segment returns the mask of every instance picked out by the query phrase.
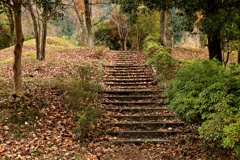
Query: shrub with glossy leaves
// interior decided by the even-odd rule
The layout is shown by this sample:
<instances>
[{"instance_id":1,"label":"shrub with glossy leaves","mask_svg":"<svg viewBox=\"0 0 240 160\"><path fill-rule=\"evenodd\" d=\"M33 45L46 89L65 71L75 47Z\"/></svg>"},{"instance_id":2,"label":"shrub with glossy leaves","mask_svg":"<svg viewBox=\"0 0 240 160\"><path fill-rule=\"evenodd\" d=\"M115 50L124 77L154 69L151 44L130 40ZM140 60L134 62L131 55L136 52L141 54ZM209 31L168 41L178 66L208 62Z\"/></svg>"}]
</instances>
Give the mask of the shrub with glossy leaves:
<instances>
[{"instance_id":1,"label":"shrub with glossy leaves","mask_svg":"<svg viewBox=\"0 0 240 160\"><path fill-rule=\"evenodd\" d=\"M164 93L167 97L169 102L169 108L176 112L182 120L189 124L198 124L200 135L213 144L219 146L221 145L226 148L233 148L239 152L239 144L240 138L239 133L240 111L240 69L238 65L230 64L230 67L226 68L222 67L218 62L206 60L199 60L190 65L182 68L177 72L176 76L168 85L166 92Z\"/></svg>"},{"instance_id":2,"label":"shrub with glossy leaves","mask_svg":"<svg viewBox=\"0 0 240 160\"><path fill-rule=\"evenodd\" d=\"M172 58L171 54L167 52L165 48L161 45L160 44L158 38L157 38L153 36L148 36L144 41L144 52L146 55L147 59L146 64L152 66L155 72L155 79L159 85L163 86L164 85L171 79L173 78L176 73L177 68L179 67L181 63L177 60L173 58Z\"/></svg>"}]
</instances>

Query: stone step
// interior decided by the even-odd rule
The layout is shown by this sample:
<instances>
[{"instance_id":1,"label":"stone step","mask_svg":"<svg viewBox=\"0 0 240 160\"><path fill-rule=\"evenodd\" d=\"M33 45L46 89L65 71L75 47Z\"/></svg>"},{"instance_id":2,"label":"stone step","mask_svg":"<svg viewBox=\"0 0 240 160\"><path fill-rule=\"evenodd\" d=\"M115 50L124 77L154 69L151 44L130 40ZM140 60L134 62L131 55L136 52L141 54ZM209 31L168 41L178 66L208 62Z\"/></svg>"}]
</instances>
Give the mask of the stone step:
<instances>
[{"instance_id":1,"label":"stone step","mask_svg":"<svg viewBox=\"0 0 240 160\"><path fill-rule=\"evenodd\" d=\"M120 122L116 123L113 122L106 124L113 127L130 128L128 129L143 129L152 130L161 128L162 130L162 128L175 127L183 126L186 125L182 122Z\"/></svg>"},{"instance_id":2,"label":"stone step","mask_svg":"<svg viewBox=\"0 0 240 160\"><path fill-rule=\"evenodd\" d=\"M136 78L142 79L140 78L147 78L145 79L151 78L152 80L153 76L149 74L150 75L126 75L118 76L106 75L108 76L104 75L103 78L106 79L112 79L110 78L119 79L135 79L133 78L137 79Z\"/></svg>"},{"instance_id":3,"label":"stone step","mask_svg":"<svg viewBox=\"0 0 240 160\"><path fill-rule=\"evenodd\" d=\"M121 64L121 66L111 65L103 65L103 66L106 70L107 68L114 69L133 69L131 70L138 69L146 68L149 66L143 65L135 65L131 66L131 65L126 66L122 66Z\"/></svg>"},{"instance_id":4,"label":"stone step","mask_svg":"<svg viewBox=\"0 0 240 160\"><path fill-rule=\"evenodd\" d=\"M129 70L130 69L134 71L135 70L144 70L149 69L150 71L150 68L146 66L141 66L135 67L137 66L133 67L126 67L120 66L122 67L118 67L114 66L116 67L105 67L105 70L108 70L106 71L111 70Z\"/></svg>"},{"instance_id":5,"label":"stone step","mask_svg":"<svg viewBox=\"0 0 240 160\"><path fill-rule=\"evenodd\" d=\"M144 70L116 70L114 71L106 71L103 73L108 74L113 74L114 75L118 73L124 74L128 73L126 74L150 74L151 72L146 70L142 71Z\"/></svg>"},{"instance_id":6,"label":"stone step","mask_svg":"<svg viewBox=\"0 0 240 160\"><path fill-rule=\"evenodd\" d=\"M131 70L133 69L129 70L131 69L110 69L112 70L108 69L110 70L105 70L105 72L110 73L124 73L129 72L133 73L140 72L145 72L143 73L147 72L151 72L149 73L153 72L151 70L146 68L141 68L143 69L137 69Z\"/></svg>"},{"instance_id":7,"label":"stone step","mask_svg":"<svg viewBox=\"0 0 240 160\"><path fill-rule=\"evenodd\" d=\"M158 138L176 134L181 133L183 132L179 130L160 130L162 131L156 130L131 130L129 131L107 131L108 134L112 136L118 136L128 138L146 138L144 137L150 138L154 138L158 137Z\"/></svg>"},{"instance_id":8,"label":"stone step","mask_svg":"<svg viewBox=\"0 0 240 160\"><path fill-rule=\"evenodd\" d=\"M117 115L113 116L113 118L118 119L127 120L131 120L129 121L133 120L137 121L150 120L157 120L155 121L160 120L167 119L167 120L171 119L175 119L177 118L176 115L172 114L159 114L157 115Z\"/></svg>"},{"instance_id":9,"label":"stone step","mask_svg":"<svg viewBox=\"0 0 240 160\"><path fill-rule=\"evenodd\" d=\"M146 106L147 105L154 105L156 106L159 105L157 106L164 105L166 104L163 102L152 102L144 101L140 102L132 101L107 101L109 102L103 101L102 104L109 105L109 104L114 105L123 105L127 106L132 105L130 106L135 105L142 106L142 105Z\"/></svg>"},{"instance_id":10,"label":"stone step","mask_svg":"<svg viewBox=\"0 0 240 160\"><path fill-rule=\"evenodd\" d=\"M127 85L129 86L111 86L111 89L116 90L116 89L123 90L137 90L135 91L151 88L149 86L137 85L133 86Z\"/></svg>"},{"instance_id":11,"label":"stone step","mask_svg":"<svg viewBox=\"0 0 240 160\"><path fill-rule=\"evenodd\" d=\"M158 95L106 95L102 97L105 97L103 98L114 99L127 99L128 98L141 99L150 98L148 99L157 98L164 98L162 96Z\"/></svg>"},{"instance_id":12,"label":"stone step","mask_svg":"<svg viewBox=\"0 0 240 160\"><path fill-rule=\"evenodd\" d=\"M133 113L140 113L142 112L147 113L164 112L168 111L166 107L141 107L143 108L137 107L105 107L105 110L113 112L124 113L130 112Z\"/></svg>"},{"instance_id":13,"label":"stone step","mask_svg":"<svg viewBox=\"0 0 240 160\"><path fill-rule=\"evenodd\" d=\"M148 73L133 73L135 74L131 73L111 73L113 74L109 73L104 73L104 77L112 77L119 78L134 77L140 77L138 78L146 76L151 77L153 77L152 74Z\"/></svg>"},{"instance_id":14,"label":"stone step","mask_svg":"<svg viewBox=\"0 0 240 160\"><path fill-rule=\"evenodd\" d=\"M137 144L142 143L169 143L174 141L170 139L157 139L143 138L141 139L118 139L112 140L113 143L118 144L133 143Z\"/></svg>"},{"instance_id":15,"label":"stone step","mask_svg":"<svg viewBox=\"0 0 240 160\"><path fill-rule=\"evenodd\" d=\"M144 89L142 90L104 90L103 93L114 94L114 93L121 94L141 94L156 93L161 93L165 91L163 90L154 90L148 89Z\"/></svg>"},{"instance_id":16,"label":"stone step","mask_svg":"<svg viewBox=\"0 0 240 160\"><path fill-rule=\"evenodd\" d=\"M146 82L153 81L153 79L151 78L146 78L138 79L134 78L136 79L105 79L102 81L107 82Z\"/></svg>"},{"instance_id":17,"label":"stone step","mask_svg":"<svg viewBox=\"0 0 240 160\"><path fill-rule=\"evenodd\" d=\"M118 86L132 86L130 87L135 86L148 86L152 84L152 82L151 81L145 82L140 81L138 82L129 82L123 81L125 82L106 82L104 83L105 85L117 87Z\"/></svg>"}]
</instances>

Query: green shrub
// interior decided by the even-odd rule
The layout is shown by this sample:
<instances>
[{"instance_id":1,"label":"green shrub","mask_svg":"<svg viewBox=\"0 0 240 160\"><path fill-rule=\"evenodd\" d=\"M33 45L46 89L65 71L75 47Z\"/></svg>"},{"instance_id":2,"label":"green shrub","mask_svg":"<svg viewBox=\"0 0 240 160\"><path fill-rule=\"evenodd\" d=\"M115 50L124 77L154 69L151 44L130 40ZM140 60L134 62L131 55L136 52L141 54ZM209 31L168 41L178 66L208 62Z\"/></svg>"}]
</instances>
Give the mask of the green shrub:
<instances>
[{"instance_id":1,"label":"green shrub","mask_svg":"<svg viewBox=\"0 0 240 160\"><path fill-rule=\"evenodd\" d=\"M102 91L101 90L101 87L99 83L98 74L95 68L94 68L89 65L84 65L79 67L77 76L68 84L69 86L68 93L71 103L76 106L86 105L90 104L98 100L98 92Z\"/></svg>"},{"instance_id":2,"label":"green shrub","mask_svg":"<svg viewBox=\"0 0 240 160\"><path fill-rule=\"evenodd\" d=\"M99 107L94 104L97 102L98 98L98 92L102 91L101 90L101 87L99 83L98 74L95 68L87 64L85 64L79 67L77 76L69 83L68 95L69 99L71 102L76 108L77 116L75 129L74 127L73 132L76 133L76 138L82 141L86 139L90 140L96 137L101 133L100 128L98 131L97 127L100 116L101 111Z\"/></svg>"},{"instance_id":3,"label":"green shrub","mask_svg":"<svg viewBox=\"0 0 240 160\"><path fill-rule=\"evenodd\" d=\"M177 68L181 65L181 63L172 57L170 53L168 53L162 45L158 42L158 38L152 36L148 36L144 41L144 52L146 55L147 59L146 64L152 66L155 72L155 80L157 81L158 85L162 86L166 85L169 80L173 78L176 73Z\"/></svg>"},{"instance_id":4,"label":"green shrub","mask_svg":"<svg viewBox=\"0 0 240 160\"><path fill-rule=\"evenodd\" d=\"M225 69L218 62L206 60L198 60L191 65L181 68L177 73L175 78L169 82L166 92L164 94L168 99L169 103L168 107L177 113L183 121L189 124L196 124L200 125L199 131L201 136L203 137L214 146L219 146L221 145L226 148L232 148L236 150L239 149L239 142L240 138L239 134L240 108L240 70L238 65L230 65L230 67Z\"/></svg>"},{"instance_id":5,"label":"green shrub","mask_svg":"<svg viewBox=\"0 0 240 160\"><path fill-rule=\"evenodd\" d=\"M101 111L100 110L98 107L96 107L89 105L84 105L86 106L82 106L79 108L80 110L77 114L77 119L76 126L73 130L74 133L76 133L76 139L83 141L87 139L89 140L93 139L98 136L101 132L99 129L100 128L97 128Z\"/></svg>"}]
</instances>

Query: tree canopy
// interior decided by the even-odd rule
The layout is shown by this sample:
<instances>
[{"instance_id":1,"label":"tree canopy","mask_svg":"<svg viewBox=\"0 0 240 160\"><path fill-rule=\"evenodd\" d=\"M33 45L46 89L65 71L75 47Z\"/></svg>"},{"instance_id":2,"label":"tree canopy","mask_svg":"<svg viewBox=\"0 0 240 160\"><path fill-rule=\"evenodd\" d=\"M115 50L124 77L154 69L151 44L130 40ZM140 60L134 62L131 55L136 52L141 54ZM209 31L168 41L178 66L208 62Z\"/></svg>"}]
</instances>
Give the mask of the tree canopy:
<instances>
[{"instance_id":1,"label":"tree canopy","mask_svg":"<svg viewBox=\"0 0 240 160\"><path fill-rule=\"evenodd\" d=\"M209 58L211 59L216 58L220 61L222 61L222 52L221 39L222 41L221 32L224 30L234 30L239 32L240 17L239 0L221 0L223 1L215 0L200 0L202 1L196 0L191 1L187 0L171 0L173 1L165 0L137 0L133 2L130 0L123 0L118 3L122 6L123 11L128 12L133 12L137 10L140 5L144 5L151 9L166 10L170 8L176 8L180 12L184 14L187 18L189 23L188 24L193 29L197 25L200 30L208 36L208 40ZM233 39L239 39L238 36Z\"/></svg>"}]
</instances>

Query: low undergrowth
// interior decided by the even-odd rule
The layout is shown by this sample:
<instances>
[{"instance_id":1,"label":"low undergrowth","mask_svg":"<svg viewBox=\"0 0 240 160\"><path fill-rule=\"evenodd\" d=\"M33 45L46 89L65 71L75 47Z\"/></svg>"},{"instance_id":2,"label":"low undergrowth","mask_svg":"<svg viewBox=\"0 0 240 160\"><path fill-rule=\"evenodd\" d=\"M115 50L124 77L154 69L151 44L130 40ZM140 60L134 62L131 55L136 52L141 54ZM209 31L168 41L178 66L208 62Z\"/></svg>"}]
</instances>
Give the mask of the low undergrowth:
<instances>
[{"instance_id":1,"label":"low undergrowth","mask_svg":"<svg viewBox=\"0 0 240 160\"><path fill-rule=\"evenodd\" d=\"M192 64L179 69L174 79L169 82L165 95L167 96L169 104L168 107L177 113L180 118L189 124L199 126L198 130L201 136L209 147L221 154L227 156L224 158L234 157L239 157L240 151L240 104L240 67L236 64L230 64L228 68L222 67L218 62L206 60L198 60Z\"/></svg>"},{"instance_id":2,"label":"low undergrowth","mask_svg":"<svg viewBox=\"0 0 240 160\"><path fill-rule=\"evenodd\" d=\"M146 64L151 66L153 69L155 73L155 79L158 85L161 86L166 86L167 82L175 76L177 70L183 63L178 60L173 58L170 53L169 54L163 46L162 46L157 38L150 36L146 38L144 42L144 52L146 55L147 61L146 59Z\"/></svg>"},{"instance_id":3,"label":"low undergrowth","mask_svg":"<svg viewBox=\"0 0 240 160\"><path fill-rule=\"evenodd\" d=\"M76 116L77 114L76 124L75 128L73 130L76 135L76 138L81 141L90 140L90 141L99 136L102 132L100 128L99 123L101 112L101 110L98 103L98 93L101 92L101 87L99 83L101 78L97 76L100 74L96 72L99 72L93 67L87 64L80 66L78 70L77 75L69 84L67 88L68 88L68 100L70 100L71 104L76 107Z\"/></svg>"}]
</instances>

